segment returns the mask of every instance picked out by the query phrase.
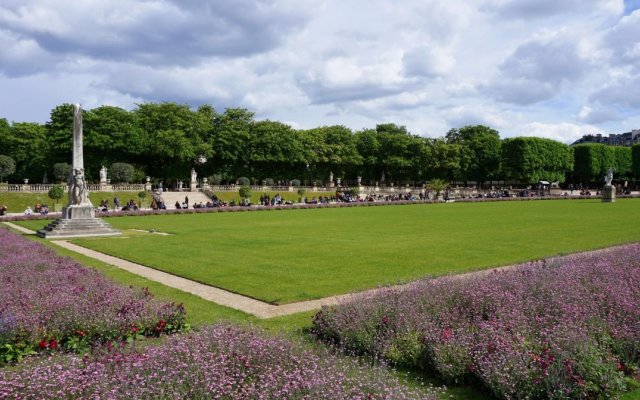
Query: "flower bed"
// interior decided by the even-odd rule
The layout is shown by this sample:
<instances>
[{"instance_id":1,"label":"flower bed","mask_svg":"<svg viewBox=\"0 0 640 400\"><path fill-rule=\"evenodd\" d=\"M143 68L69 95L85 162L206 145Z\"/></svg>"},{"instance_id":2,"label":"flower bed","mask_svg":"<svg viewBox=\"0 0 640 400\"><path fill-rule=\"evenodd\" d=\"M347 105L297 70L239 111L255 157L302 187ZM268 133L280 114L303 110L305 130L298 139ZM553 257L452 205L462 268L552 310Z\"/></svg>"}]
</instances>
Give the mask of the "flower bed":
<instances>
[{"instance_id":1,"label":"flower bed","mask_svg":"<svg viewBox=\"0 0 640 400\"><path fill-rule=\"evenodd\" d=\"M0 365L6 362L17 361L24 355L40 351L56 351L60 350L83 351L93 344L104 343L114 340L128 340L140 336L152 336L179 331L186 327L184 308L180 305L164 304L153 299L147 290L138 291L120 286L110 281L95 271L84 267L70 259L59 256L49 249L4 229L0 229L0 313Z\"/></svg>"},{"instance_id":2,"label":"flower bed","mask_svg":"<svg viewBox=\"0 0 640 400\"><path fill-rule=\"evenodd\" d=\"M640 351L640 244L634 244L523 265L513 269L466 277L450 277L420 282L403 292L388 291L364 300L321 310L314 319L314 332L321 339L334 342L351 350L380 356L398 364L434 371L446 380L459 382L479 380L501 398L592 398L609 397L622 390L634 379L639 379Z\"/></svg>"},{"instance_id":3,"label":"flower bed","mask_svg":"<svg viewBox=\"0 0 640 400\"><path fill-rule=\"evenodd\" d=\"M45 362L30 360L18 370L0 370L0 399L76 399L97 398L120 399L201 399L208 398L243 399L415 399L436 400L435 390L410 389L400 383L398 378L381 368L368 368L360 366L356 360L336 357L325 350L312 351L300 344L280 337L268 337L258 331L225 325L204 328L201 332L171 337L164 344L148 346L140 352L119 353L115 352L94 356L77 356L53 357Z\"/></svg>"}]
</instances>

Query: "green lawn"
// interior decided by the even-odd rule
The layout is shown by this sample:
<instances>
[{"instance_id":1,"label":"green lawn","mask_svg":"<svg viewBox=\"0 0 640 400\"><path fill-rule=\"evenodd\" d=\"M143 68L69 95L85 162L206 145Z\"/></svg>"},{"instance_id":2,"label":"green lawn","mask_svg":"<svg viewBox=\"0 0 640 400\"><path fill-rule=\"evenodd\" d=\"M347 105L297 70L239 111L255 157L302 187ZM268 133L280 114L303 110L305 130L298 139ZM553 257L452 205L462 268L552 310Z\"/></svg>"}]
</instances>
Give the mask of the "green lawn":
<instances>
[{"instance_id":1,"label":"green lawn","mask_svg":"<svg viewBox=\"0 0 640 400\"><path fill-rule=\"evenodd\" d=\"M194 264L208 264L212 279L240 286L247 277L251 288L261 283L271 287L263 292L291 294L291 288L311 293L320 292L316 287L349 287L343 282L346 269L352 277L369 282L393 282L399 279L398 273L422 275L452 272L593 248L640 240L640 202L636 200L621 200L614 204L604 204L594 200L539 202L426 205L332 209L111 218L109 222L122 229L154 229L174 233L168 237L125 231L127 239L101 239L80 241L85 245L156 267L162 265L168 270L188 272ZM146 286L159 297L185 303L190 323L197 326L221 320L257 324L276 331L297 332L309 325L313 312L266 320L261 320L145 279L100 262L49 244L52 248L102 272L107 276L126 285ZM491 398L474 388L453 386L446 391L441 399L470 400ZM298 275L301 283L270 281L274 275L287 277L287 273ZM44 221L27 221L19 224L34 229L41 228ZM640 389L622 395L625 400L640 399ZM249 265L253 259L263 270L274 269L261 277L260 268ZM221 280L225 271L232 279ZM207 268L198 271L206 274Z\"/></svg>"},{"instance_id":2,"label":"green lawn","mask_svg":"<svg viewBox=\"0 0 640 400\"><path fill-rule=\"evenodd\" d=\"M108 221L119 229L152 229L173 234L169 236L138 234L123 238L77 239L78 244L198 281L273 303L278 304L322 297L411 280L427 276L461 272L640 240L640 201L631 199L609 204L594 200L469 203L256 212L246 212L113 218ZM25 224L37 229L43 223L35 221Z\"/></svg>"}]
</instances>

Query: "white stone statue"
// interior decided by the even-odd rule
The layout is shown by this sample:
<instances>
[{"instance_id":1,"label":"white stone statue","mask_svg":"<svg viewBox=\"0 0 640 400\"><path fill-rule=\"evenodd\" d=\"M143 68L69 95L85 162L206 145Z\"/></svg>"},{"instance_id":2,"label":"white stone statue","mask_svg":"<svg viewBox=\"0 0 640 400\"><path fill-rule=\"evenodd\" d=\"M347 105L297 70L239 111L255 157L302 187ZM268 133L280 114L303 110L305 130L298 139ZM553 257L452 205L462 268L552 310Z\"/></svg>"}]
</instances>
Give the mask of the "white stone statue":
<instances>
[{"instance_id":1,"label":"white stone statue","mask_svg":"<svg viewBox=\"0 0 640 400\"><path fill-rule=\"evenodd\" d=\"M72 174L70 181L71 181L70 194L70 205L91 205L88 201L86 183L83 169L73 169Z\"/></svg>"},{"instance_id":2,"label":"white stone statue","mask_svg":"<svg viewBox=\"0 0 640 400\"><path fill-rule=\"evenodd\" d=\"M606 186L610 186L612 185L613 175L613 168L609 168L605 177L605 184Z\"/></svg>"},{"instance_id":3,"label":"white stone statue","mask_svg":"<svg viewBox=\"0 0 640 400\"><path fill-rule=\"evenodd\" d=\"M330 171L329 180L329 182L333 182L333 178L334 178L332 171Z\"/></svg>"},{"instance_id":4,"label":"white stone statue","mask_svg":"<svg viewBox=\"0 0 640 400\"><path fill-rule=\"evenodd\" d=\"M191 173L191 183L196 183L197 181L197 174L194 168L192 168Z\"/></svg>"},{"instance_id":5,"label":"white stone statue","mask_svg":"<svg viewBox=\"0 0 640 400\"><path fill-rule=\"evenodd\" d=\"M100 183L106 183L107 181L107 168L104 166L102 166L99 173L100 179Z\"/></svg>"}]
</instances>

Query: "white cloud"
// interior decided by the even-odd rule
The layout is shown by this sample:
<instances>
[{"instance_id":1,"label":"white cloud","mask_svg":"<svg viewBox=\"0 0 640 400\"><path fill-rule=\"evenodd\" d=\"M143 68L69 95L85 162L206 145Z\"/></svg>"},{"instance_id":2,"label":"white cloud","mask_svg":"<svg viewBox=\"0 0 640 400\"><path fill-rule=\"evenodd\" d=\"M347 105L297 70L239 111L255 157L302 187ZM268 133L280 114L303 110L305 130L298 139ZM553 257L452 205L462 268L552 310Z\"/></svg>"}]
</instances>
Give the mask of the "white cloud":
<instances>
[{"instance_id":1,"label":"white cloud","mask_svg":"<svg viewBox=\"0 0 640 400\"><path fill-rule=\"evenodd\" d=\"M208 102L219 110L229 107L247 107L263 118L283 121L304 128L328 124L343 124L357 130L387 121L405 125L419 135L442 136L449 128L481 123L492 126L505 135L538 133L569 141L582 130L621 132L638 127L631 111L640 106L638 95L640 55L640 11L625 14L623 0L482 0L478 3L459 0L373 0L369 2L322 0L310 3L293 0L153 0L137 1L3 0L0 6L0 80L3 91L0 108L8 119L46 121L50 109L63 102L81 102L90 105L110 104L129 107L140 101L174 101L195 106Z\"/></svg>"},{"instance_id":2,"label":"white cloud","mask_svg":"<svg viewBox=\"0 0 640 400\"><path fill-rule=\"evenodd\" d=\"M571 143L586 134L601 132L598 128L592 125L582 125L570 123L553 123L531 122L523 125L519 130L517 136L530 136L543 137L567 143Z\"/></svg>"}]
</instances>

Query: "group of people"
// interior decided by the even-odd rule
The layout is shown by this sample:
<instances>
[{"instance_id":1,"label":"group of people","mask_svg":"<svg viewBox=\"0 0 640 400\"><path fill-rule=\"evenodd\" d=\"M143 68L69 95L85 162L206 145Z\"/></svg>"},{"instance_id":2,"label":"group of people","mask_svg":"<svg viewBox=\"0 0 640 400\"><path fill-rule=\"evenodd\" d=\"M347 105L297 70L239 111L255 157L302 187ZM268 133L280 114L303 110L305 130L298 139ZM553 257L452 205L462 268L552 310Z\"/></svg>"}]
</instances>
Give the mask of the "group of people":
<instances>
[{"instance_id":1,"label":"group of people","mask_svg":"<svg viewBox=\"0 0 640 400\"><path fill-rule=\"evenodd\" d=\"M281 195L277 194L271 198L268 194L264 193L265 194L261 195L259 201L260 201L260 205L267 206L281 205L285 204L285 203Z\"/></svg>"},{"instance_id":2,"label":"group of people","mask_svg":"<svg viewBox=\"0 0 640 400\"><path fill-rule=\"evenodd\" d=\"M29 206L24 210L24 215L32 215L34 214L47 215L49 212L48 206L45 204L36 203L33 209ZM0 211L3 207L4 209L5 210L0 212L0 215L4 215L4 212L6 212L6 206L1 206Z\"/></svg>"}]
</instances>

